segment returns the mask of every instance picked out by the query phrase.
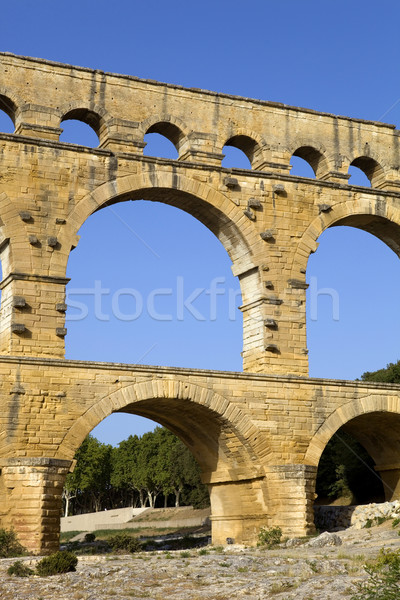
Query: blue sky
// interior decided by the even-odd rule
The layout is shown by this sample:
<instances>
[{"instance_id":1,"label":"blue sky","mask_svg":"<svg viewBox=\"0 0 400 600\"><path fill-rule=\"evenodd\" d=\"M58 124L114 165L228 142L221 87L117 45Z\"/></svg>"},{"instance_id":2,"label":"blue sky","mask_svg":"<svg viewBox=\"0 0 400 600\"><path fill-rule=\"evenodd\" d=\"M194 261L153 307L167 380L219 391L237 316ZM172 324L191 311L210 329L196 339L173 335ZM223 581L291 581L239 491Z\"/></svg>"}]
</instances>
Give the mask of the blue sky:
<instances>
[{"instance_id":1,"label":"blue sky","mask_svg":"<svg viewBox=\"0 0 400 600\"><path fill-rule=\"evenodd\" d=\"M222 0L194 2L166 1L105 0L14 0L1 8L0 50L169 82L312 108L333 113L400 124L400 39L398 35L399 5L395 0L382 2L291 0L285 2ZM92 292L86 294L87 318L73 321L82 309L71 307L68 314L67 358L241 370L241 320L239 310L238 283L231 273L229 260L221 245L206 228L186 214L170 207L146 202L128 202L102 210L91 217L81 229L81 241L72 254L68 267L70 301L77 301L76 289L92 290L97 284L103 291L101 307L94 305ZM320 295L312 317L308 316L308 341L311 376L352 379L399 359L400 319L399 315L400 264L396 255L377 239L359 230L342 227L326 231L321 237L319 250L309 260L307 275L315 290L334 289L340 302L334 320L331 295ZM143 432L149 424L117 416L106 420L94 433L102 440L115 443L134 432ZM91 145L97 144L89 134L65 125L64 140ZM150 138L146 153L171 156L156 140ZM226 291L217 297L214 319L210 311L211 286ZM227 158L226 166L245 166L238 157ZM185 299L195 297L190 307L179 305L179 295ZM160 315L173 315L173 319L154 319L154 310ZM6 130L9 124L0 116L0 130ZM148 298L155 289L159 290L152 305ZM298 165L293 166L298 174L308 174ZM107 227L107 249L101 234ZM114 317L116 305L121 318Z\"/></svg>"}]
</instances>

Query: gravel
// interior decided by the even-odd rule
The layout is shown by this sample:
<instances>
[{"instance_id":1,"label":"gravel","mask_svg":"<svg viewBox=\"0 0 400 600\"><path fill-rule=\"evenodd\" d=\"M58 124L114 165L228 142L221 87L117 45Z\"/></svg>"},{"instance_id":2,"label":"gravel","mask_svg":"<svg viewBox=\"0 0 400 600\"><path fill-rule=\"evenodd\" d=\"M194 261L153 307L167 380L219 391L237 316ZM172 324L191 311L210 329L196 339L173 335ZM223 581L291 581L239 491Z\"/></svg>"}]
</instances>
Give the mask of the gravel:
<instances>
[{"instance_id":1,"label":"gravel","mask_svg":"<svg viewBox=\"0 0 400 600\"><path fill-rule=\"evenodd\" d=\"M0 559L0 599L5 600L99 600L145 598L152 600L198 600L202 599L219 600L242 598L256 600L274 598L278 600L337 600L350 597L356 590L355 584L366 577L363 566L367 560L376 556L381 548L400 549L400 537L389 521L379 526L361 530L352 528L337 533L341 541L341 545L313 547L300 541L301 545L267 550L256 548L246 548L230 545L224 548L206 547L207 554L202 550L145 552L131 555L80 556L76 572L44 578L33 576L25 579L7 576L7 569L16 559ZM21 559L33 568L39 557Z\"/></svg>"}]
</instances>

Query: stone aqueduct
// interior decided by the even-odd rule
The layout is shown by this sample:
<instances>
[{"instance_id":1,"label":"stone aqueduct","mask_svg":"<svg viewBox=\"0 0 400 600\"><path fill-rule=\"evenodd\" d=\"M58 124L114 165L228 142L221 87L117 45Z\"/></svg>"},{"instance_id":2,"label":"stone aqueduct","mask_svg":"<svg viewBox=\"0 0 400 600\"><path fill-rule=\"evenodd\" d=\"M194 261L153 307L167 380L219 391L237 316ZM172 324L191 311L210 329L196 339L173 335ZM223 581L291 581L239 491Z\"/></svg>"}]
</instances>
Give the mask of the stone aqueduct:
<instances>
[{"instance_id":1,"label":"stone aqueduct","mask_svg":"<svg viewBox=\"0 0 400 600\"><path fill-rule=\"evenodd\" d=\"M261 525L280 525L287 534L304 534L313 530L313 506L316 471L321 454L333 433L344 425L370 452L383 479L388 498L399 497L400 386L308 378L305 309L305 274L309 255L316 250L318 237L328 226L351 225L374 234L400 254L400 172L399 133L393 126L343 117L272 103L191 89L8 54L0 54L0 107L14 120L15 134L0 133L0 255L3 271L0 331L1 410L0 415L0 511L2 526L14 526L22 542L34 552L48 552L58 546L62 483L85 436L104 418L117 410L152 418L176 433L188 445L200 464L211 497L213 542L224 544L226 537L252 544ZM64 360L66 267L70 251L77 245L79 228L93 212L108 204L131 199L155 200L179 207L199 219L218 237L232 260L233 273L239 278L243 301L243 372L237 373ZM100 145L94 149L58 141L63 120L74 118L88 123L99 135ZM169 160L142 156L146 132L160 132L175 144L180 158ZM223 145L237 146L250 158L252 170L221 168ZM306 159L315 171L316 179L290 176L290 159L293 154ZM371 181L371 188L350 186L347 173L350 163L362 169Z\"/></svg>"}]
</instances>

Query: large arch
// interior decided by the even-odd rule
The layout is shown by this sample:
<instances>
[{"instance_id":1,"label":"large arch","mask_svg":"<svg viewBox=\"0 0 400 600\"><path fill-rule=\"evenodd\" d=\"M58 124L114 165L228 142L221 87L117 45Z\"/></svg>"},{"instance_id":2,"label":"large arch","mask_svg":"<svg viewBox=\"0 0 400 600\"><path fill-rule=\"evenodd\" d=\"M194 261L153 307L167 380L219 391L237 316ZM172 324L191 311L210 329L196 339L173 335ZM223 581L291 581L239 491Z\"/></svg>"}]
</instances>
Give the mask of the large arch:
<instances>
[{"instance_id":1,"label":"large arch","mask_svg":"<svg viewBox=\"0 0 400 600\"><path fill-rule=\"evenodd\" d=\"M309 257L318 247L317 240L324 231L330 227L345 225L361 229L377 237L386 244L400 257L400 209L372 196L361 198L357 201L349 200L336 204L323 210L314 219L303 234L298 244L294 255L291 269L292 277L296 278L301 274L305 274Z\"/></svg>"},{"instance_id":2,"label":"large arch","mask_svg":"<svg viewBox=\"0 0 400 600\"><path fill-rule=\"evenodd\" d=\"M317 466L323 451L331 438L341 427L362 445L372 458L375 463L375 469L379 474L382 480L386 500L390 501L400 499L400 463L398 459L398 449L400 445L400 396L371 395L365 397L352 400L334 411L317 431L311 440L305 456L306 464Z\"/></svg>"},{"instance_id":3,"label":"large arch","mask_svg":"<svg viewBox=\"0 0 400 600\"><path fill-rule=\"evenodd\" d=\"M60 240L64 231L69 235L75 236L82 225L91 214L105 206L123 201L141 199L161 202L181 209L195 217L213 232L223 245L228 253L232 261L239 260L249 263L249 268L254 267L251 262L252 249L259 245L259 240L248 223L242 211L221 192L208 185L182 175L177 175L173 169L164 170L150 166L147 170L137 175L130 175L118 177L103 184L80 200L67 217L68 227L60 229Z\"/></svg>"},{"instance_id":4,"label":"large arch","mask_svg":"<svg viewBox=\"0 0 400 600\"><path fill-rule=\"evenodd\" d=\"M103 419L115 412L127 412L155 420L172 431L189 447L202 468L204 481L210 483L258 478L263 476L262 462L272 450L258 440L258 430L244 413L219 394L201 386L178 379L154 379L149 381L129 384L103 396L88 409L71 427L66 434L58 449L57 458L71 460L84 439Z\"/></svg>"},{"instance_id":5,"label":"large arch","mask_svg":"<svg viewBox=\"0 0 400 600\"><path fill-rule=\"evenodd\" d=\"M317 466L322 453L333 434L337 432L341 427L346 426L349 428L349 423L357 419L363 419L367 415L397 415L399 423L400 421L400 393L398 397L392 395L388 396L379 394L371 394L361 398L357 398L346 403L335 410L324 422L318 429L312 437L304 458L305 464ZM366 448L374 459L378 457L378 452L386 451L382 448L375 448ZM389 441L389 433L386 427L385 431L388 444L387 448L392 452L394 439ZM351 427L353 436L357 428L354 424ZM370 417L370 427L372 432L373 421ZM400 442L400 429L398 429L398 438L397 442Z\"/></svg>"}]
</instances>

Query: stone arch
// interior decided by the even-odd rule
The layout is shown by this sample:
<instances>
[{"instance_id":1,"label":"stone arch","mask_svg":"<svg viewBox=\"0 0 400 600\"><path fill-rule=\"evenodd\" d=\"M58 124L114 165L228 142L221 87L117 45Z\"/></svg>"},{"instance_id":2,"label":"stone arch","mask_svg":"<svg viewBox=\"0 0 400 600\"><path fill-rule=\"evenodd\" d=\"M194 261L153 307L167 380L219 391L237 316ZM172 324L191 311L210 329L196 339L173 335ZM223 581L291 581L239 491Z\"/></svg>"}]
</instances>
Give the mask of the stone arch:
<instances>
[{"instance_id":1,"label":"stone arch","mask_svg":"<svg viewBox=\"0 0 400 600\"><path fill-rule=\"evenodd\" d=\"M68 225L59 229L61 247L60 252L64 252L66 265L71 247L71 241L75 240L77 231L92 213L110 204L130 199L144 199L158 201L180 208L196 218L212 231L221 242L233 262L238 261L243 266L243 270L255 268L252 258L252 250L256 249L260 243L259 239L241 210L222 193L205 184L175 173L169 167L156 169L150 164L149 169L138 175L128 175L105 183L84 197L72 210L67 219Z\"/></svg>"},{"instance_id":2,"label":"stone arch","mask_svg":"<svg viewBox=\"0 0 400 600\"><path fill-rule=\"evenodd\" d=\"M380 188L385 182L385 173L383 168L381 164L375 159L365 155L354 158L350 164L350 166L354 166L360 169L364 173L371 183L371 187Z\"/></svg>"},{"instance_id":3,"label":"stone arch","mask_svg":"<svg viewBox=\"0 0 400 600\"><path fill-rule=\"evenodd\" d=\"M59 108L57 112L60 120L60 125L64 121L71 119L77 120L87 124L93 129L98 137L101 144L106 135L108 124L111 118L107 111L102 107L98 105L88 105L81 101L77 101L66 104Z\"/></svg>"},{"instance_id":4,"label":"stone arch","mask_svg":"<svg viewBox=\"0 0 400 600\"><path fill-rule=\"evenodd\" d=\"M354 419L375 413L380 415L384 414L389 415L397 415L396 420L400 421L400 397L380 395L379 394L371 395L355 399L341 406L334 411L317 430L313 436L306 452L304 460L305 464L317 466L323 451L334 433ZM373 450L366 448L374 459Z\"/></svg>"},{"instance_id":5,"label":"stone arch","mask_svg":"<svg viewBox=\"0 0 400 600\"><path fill-rule=\"evenodd\" d=\"M23 109L25 103L20 97L6 87L4 86L0 86L0 110L4 111L11 119L15 126L19 112Z\"/></svg>"},{"instance_id":6,"label":"stone arch","mask_svg":"<svg viewBox=\"0 0 400 600\"><path fill-rule=\"evenodd\" d=\"M253 131L242 128L238 128L230 132L228 139L222 144L221 149L225 146L232 146L242 151L248 158L252 168L256 168L262 162L262 153L265 146L265 142L260 135Z\"/></svg>"},{"instance_id":7,"label":"stone arch","mask_svg":"<svg viewBox=\"0 0 400 600\"><path fill-rule=\"evenodd\" d=\"M155 115L148 118L139 125L139 134L143 137L148 133L157 133L167 138L175 147L179 156L182 154L182 148L187 146L187 141L190 130L182 120L176 117L169 115L159 116L161 115Z\"/></svg>"},{"instance_id":8,"label":"stone arch","mask_svg":"<svg viewBox=\"0 0 400 600\"><path fill-rule=\"evenodd\" d=\"M294 257L291 270L293 278L298 278L300 274L305 275L308 259L311 253L315 252L318 246L317 240L326 229L333 226L346 225L356 227L374 235L383 241L400 257L400 210L381 199L373 196L364 196L355 201L352 196L349 200L334 205L330 210L320 213L311 223L303 234L298 244Z\"/></svg>"},{"instance_id":9,"label":"stone arch","mask_svg":"<svg viewBox=\"0 0 400 600\"><path fill-rule=\"evenodd\" d=\"M324 146L317 142L306 139L298 139L289 147L290 156L296 156L306 161L310 166L314 172L316 178L320 178L331 170L335 170L334 166L335 160L329 154Z\"/></svg>"},{"instance_id":10,"label":"stone arch","mask_svg":"<svg viewBox=\"0 0 400 600\"><path fill-rule=\"evenodd\" d=\"M204 480L218 481L225 478L232 481L260 477L264 474L260 462L270 453L270 448L258 441L258 430L244 413L225 398L212 390L198 385L177 379L160 379L129 384L103 396L84 413L69 429L58 449L57 458L72 458L86 436L106 417L115 412L131 412L157 421L167 427L189 447L202 468Z\"/></svg>"}]
</instances>

